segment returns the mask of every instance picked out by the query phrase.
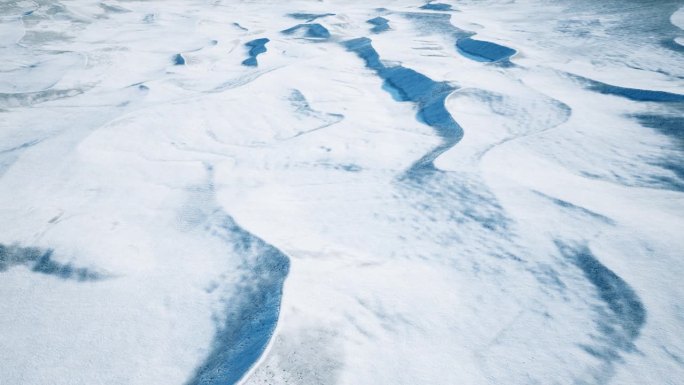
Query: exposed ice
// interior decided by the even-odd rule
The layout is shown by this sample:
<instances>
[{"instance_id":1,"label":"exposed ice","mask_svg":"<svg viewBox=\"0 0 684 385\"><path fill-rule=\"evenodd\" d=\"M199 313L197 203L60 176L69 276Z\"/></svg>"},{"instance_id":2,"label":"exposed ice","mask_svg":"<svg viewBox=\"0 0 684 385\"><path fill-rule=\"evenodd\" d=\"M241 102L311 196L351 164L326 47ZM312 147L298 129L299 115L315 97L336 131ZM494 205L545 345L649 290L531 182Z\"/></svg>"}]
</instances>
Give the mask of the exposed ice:
<instances>
[{"instance_id":1,"label":"exposed ice","mask_svg":"<svg viewBox=\"0 0 684 385\"><path fill-rule=\"evenodd\" d=\"M248 53L249 57L242 62L243 65L248 66L256 67L258 65L257 58L258 55L267 52L266 44L270 41L268 38L259 38L245 43L245 46L249 48L249 52Z\"/></svg>"}]
</instances>

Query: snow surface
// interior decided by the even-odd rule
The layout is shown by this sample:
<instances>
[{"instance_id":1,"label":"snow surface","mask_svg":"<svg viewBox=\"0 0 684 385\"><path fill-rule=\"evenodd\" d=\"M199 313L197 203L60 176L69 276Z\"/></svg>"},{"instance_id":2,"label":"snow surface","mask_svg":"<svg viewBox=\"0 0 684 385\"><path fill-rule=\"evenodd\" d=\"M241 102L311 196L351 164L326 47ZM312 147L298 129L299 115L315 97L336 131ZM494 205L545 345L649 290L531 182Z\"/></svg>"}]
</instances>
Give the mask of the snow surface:
<instances>
[{"instance_id":1,"label":"snow surface","mask_svg":"<svg viewBox=\"0 0 684 385\"><path fill-rule=\"evenodd\" d=\"M236 384L684 384L684 135L684 8L679 0L471 0L432 2L407 0L242 1L216 0L8 0L0 2L0 301L0 385L66 384L195 385Z\"/></svg>"}]
</instances>

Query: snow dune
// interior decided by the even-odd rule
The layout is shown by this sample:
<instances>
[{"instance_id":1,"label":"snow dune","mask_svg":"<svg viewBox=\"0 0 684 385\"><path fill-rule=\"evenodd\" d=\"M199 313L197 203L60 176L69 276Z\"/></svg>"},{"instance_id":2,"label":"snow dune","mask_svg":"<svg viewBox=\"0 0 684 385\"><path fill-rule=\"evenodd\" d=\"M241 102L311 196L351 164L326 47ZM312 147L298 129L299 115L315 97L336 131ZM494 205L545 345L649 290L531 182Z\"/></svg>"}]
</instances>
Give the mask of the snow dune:
<instances>
[{"instance_id":1,"label":"snow dune","mask_svg":"<svg viewBox=\"0 0 684 385\"><path fill-rule=\"evenodd\" d=\"M37 0L0 3L0 299L0 384L188 384L679 384L684 376L684 322L681 316L684 237L684 151L681 134L684 94L684 69L681 64L682 8L679 1L424 1L98 1Z\"/></svg>"}]
</instances>

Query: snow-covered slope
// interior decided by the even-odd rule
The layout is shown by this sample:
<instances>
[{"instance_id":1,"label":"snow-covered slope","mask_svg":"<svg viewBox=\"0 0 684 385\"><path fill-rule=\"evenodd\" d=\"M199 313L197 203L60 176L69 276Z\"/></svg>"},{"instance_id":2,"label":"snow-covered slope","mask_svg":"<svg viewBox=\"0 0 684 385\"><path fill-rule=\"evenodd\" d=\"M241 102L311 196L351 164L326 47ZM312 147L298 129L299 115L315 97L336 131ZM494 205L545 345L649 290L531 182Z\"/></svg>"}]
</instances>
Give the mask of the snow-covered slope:
<instances>
[{"instance_id":1,"label":"snow-covered slope","mask_svg":"<svg viewBox=\"0 0 684 385\"><path fill-rule=\"evenodd\" d=\"M684 60L682 1L656 0L379 1L11 0L0 3L0 267L0 384L127 384L136 385L311 384L680 384L684 382L684 236Z\"/></svg>"}]
</instances>

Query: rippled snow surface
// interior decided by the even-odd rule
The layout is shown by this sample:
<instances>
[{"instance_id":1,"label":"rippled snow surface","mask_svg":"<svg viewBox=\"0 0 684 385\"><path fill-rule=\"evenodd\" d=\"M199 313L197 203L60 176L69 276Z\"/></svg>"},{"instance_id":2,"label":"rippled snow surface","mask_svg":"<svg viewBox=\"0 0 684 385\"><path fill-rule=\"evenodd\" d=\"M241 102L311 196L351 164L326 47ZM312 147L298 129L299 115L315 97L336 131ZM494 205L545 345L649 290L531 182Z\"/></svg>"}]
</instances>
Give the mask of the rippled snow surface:
<instances>
[{"instance_id":1,"label":"rippled snow surface","mask_svg":"<svg viewBox=\"0 0 684 385\"><path fill-rule=\"evenodd\" d=\"M277 1L273 0L3 0L0 9L0 385L52 385L407 384L684 384L684 4L679 0L462 0L458 1L366 0Z\"/></svg>"}]
</instances>

